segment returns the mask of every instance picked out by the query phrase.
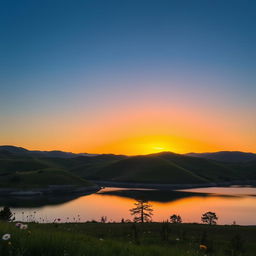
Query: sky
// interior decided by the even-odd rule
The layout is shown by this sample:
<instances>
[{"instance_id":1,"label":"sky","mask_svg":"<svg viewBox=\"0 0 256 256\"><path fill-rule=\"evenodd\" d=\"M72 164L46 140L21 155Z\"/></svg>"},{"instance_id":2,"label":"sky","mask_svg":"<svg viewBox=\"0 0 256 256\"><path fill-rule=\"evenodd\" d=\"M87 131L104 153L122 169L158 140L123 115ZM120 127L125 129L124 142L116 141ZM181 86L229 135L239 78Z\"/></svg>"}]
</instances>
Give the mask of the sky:
<instances>
[{"instance_id":1,"label":"sky","mask_svg":"<svg viewBox=\"0 0 256 256\"><path fill-rule=\"evenodd\" d=\"M250 152L256 152L256 24L256 2L252 0L117 0L73 0L1 0L0 5L0 145L15 145L30 149L47 150L60 150L76 152L125 154L130 155L169 151L180 153L193 152L208 152L224 150L236 150Z\"/></svg>"}]
</instances>

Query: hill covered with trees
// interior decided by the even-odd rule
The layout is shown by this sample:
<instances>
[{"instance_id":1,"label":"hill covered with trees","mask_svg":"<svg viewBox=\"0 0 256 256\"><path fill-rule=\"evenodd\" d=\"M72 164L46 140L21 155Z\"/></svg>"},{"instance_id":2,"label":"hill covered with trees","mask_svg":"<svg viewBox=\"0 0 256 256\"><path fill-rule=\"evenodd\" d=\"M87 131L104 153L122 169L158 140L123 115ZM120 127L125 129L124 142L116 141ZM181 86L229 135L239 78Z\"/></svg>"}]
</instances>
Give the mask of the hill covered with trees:
<instances>
[{"instance_id":1,"label":"hill covered with trees","mask_svg":"<svg viewBox=\"0 0 256 256\"><path fill-rule=\"evenodd\" d=\"M256 180L256 160L252 160L236 162L226 162L194 156L185 155L168 152L139 156L128 156L108 154L90 155L86 155L74 154L73 157L46 157L43 155L35 155L24 149L12 147L0 147L0 181L1 187L35 187L53 185L92 185L85 180L136 183L181 184L206 184L220 182L245 181ZM26 153L22 154L21 151Z\"/></svg>"}]
</instances>

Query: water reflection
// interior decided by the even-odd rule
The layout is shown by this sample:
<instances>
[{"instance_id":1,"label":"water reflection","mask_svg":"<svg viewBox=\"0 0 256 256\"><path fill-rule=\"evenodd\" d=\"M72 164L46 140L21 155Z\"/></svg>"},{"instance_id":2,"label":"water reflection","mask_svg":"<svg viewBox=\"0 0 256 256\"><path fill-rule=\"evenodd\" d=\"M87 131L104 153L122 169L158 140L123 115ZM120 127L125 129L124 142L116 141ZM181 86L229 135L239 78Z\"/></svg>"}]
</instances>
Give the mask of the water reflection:
<instances>
[{"instance_id":1,"label":"water reflection","mask_svg":"<svg viewBox=\"0 0 256 256\"><path fill-rule=\"evenodd\" d=\"M16 219L21 221L32 220L43 222L51 222L56 218L60 218L62 222L96 220L100 220L101 216L107 216L109 221L120 221L121 218L130 219L129 209L133 207L134 199L139 198L149 200L154 209L153 221L165 221L171 214L176 213L182 216L183 222L200 222L201 214L207 211L215 211L219 217L219 224L232 224L234 220L239 225L256 225L256 188L231 188L205 188L176 191L143 190L110 188L102 190L97 193L88 195L81 196L77 198L72 197L66 198L43 198L33 199L15 198L10 201L5 199L1 199L0 205L10 205L16 216Z\"/></svg>"}]
</instances>

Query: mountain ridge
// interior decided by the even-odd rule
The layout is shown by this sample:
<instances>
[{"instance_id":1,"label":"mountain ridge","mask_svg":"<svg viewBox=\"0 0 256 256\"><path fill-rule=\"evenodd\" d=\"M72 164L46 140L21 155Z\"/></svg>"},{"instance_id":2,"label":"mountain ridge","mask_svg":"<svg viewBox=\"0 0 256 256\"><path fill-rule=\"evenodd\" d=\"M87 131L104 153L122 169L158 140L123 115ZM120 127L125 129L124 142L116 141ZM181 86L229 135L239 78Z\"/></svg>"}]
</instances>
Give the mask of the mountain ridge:
<instances>
[{"instance_id":1,"label":"mountain ridge","mask_svg":"<svg viewBox=\"0 0 256 256\"><path fill-rule=\"evenodd\" d=\"M0 154L6 154L6 155L10 154L26 156L44 157L61 158L71 158L80 157L87 156L85 157L106 156L124 156L126 155L118 154L106 154L76 153L57 150L42 151L38 150L29 150L25 148L16 146L8 145L2 145L0 148ZM210 159L225 162L235 163L256 160L256 153L249 152L235 151L228 151L206 152L200 153L192 152L183 154L167 151L157 153L143 154L144 155L166 154L181 155ZM133 157L131 156L126 156L127 157ZM138 155L133 155L134 157Z\"/></svg>"},{"instance_id":2,"label":"mountain ridge","mask_svg":"<svg viewBox=\"0 0 256 256\"><path fill-rule=\"evenodd\" d=\"M237 163L242 162L246 162L256 160L256 153L237 151L219 151L217 152L213 152L197 153L193 153L193 152L185 154L185 155L190 156L204 158L220 161L224 162Z\"/></svg>"},{"instance_id":3,"label":"mountain ridge","mask_svg":"<svg viewBox=\"0 0 256 256\"><path fill-rule=\"evenodd\" d=\"M231 182L237 180L256 180L256 160L235 162L226 162L205 158L170 152L163 152L145 155L131 156L108 154L101 154L93 156L87 156L75 154L71 157L61 154L56 155L49 151L51 155L40 153L35 154L35 151L30 151L23 148L19 148L11 146L0 146L0 181L6 182L10 180L10 184L17 181L14 175L29 172L37 172L43 170L60 170L65 171L83 179L88 180L108 181L138 183L180 184L207 184L217 182ZM38 173L37 177L41 176Z\"/></svg>"}]
</instances>

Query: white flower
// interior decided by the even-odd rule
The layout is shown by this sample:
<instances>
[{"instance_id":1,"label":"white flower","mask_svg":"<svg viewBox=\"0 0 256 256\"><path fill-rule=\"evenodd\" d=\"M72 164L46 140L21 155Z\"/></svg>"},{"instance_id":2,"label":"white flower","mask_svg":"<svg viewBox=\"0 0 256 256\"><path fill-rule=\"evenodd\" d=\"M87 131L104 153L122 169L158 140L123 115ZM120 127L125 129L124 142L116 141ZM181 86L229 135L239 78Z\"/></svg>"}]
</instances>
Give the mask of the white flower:
<instances>
[{"instance_id":1,"label":"white flower","mask_svg":"<svg viewBox=\"0 0 256 256\"><path fill-rule=\"evenodd\" d=\"M23 229L24 230L28 228L28 225L26 224L22 224L21 226L20 224L20 229Z\"/></svg>"},{"instance_id":2,"label":"white flower","mask_svg":"<svg viewBox=\"0 0 256 256\"><path fill-rule=\"evenodd\" d=\"M11 235L7 233L8 234L4 234L2 237L2 240L9 240L11 237Z\"/></svg>"},{"instance_id":3,"label":"white flower","mask_svg":"<svg viewBox=\"0 0 256 256\"><path fill-rule=\"evenodd\" d=\"M176 241L180 241L180 238L176 238Z\"/></svg>"},{"instance_id":4,"label":"white flower","mask_svg":"<svg viewBox=\"0 0 256 256\"><path fill-rule=\"evenodd\" d=\"M104 239L103 238L99 238L100 241L104 241Z\"/></svg>"}]
</instances>

